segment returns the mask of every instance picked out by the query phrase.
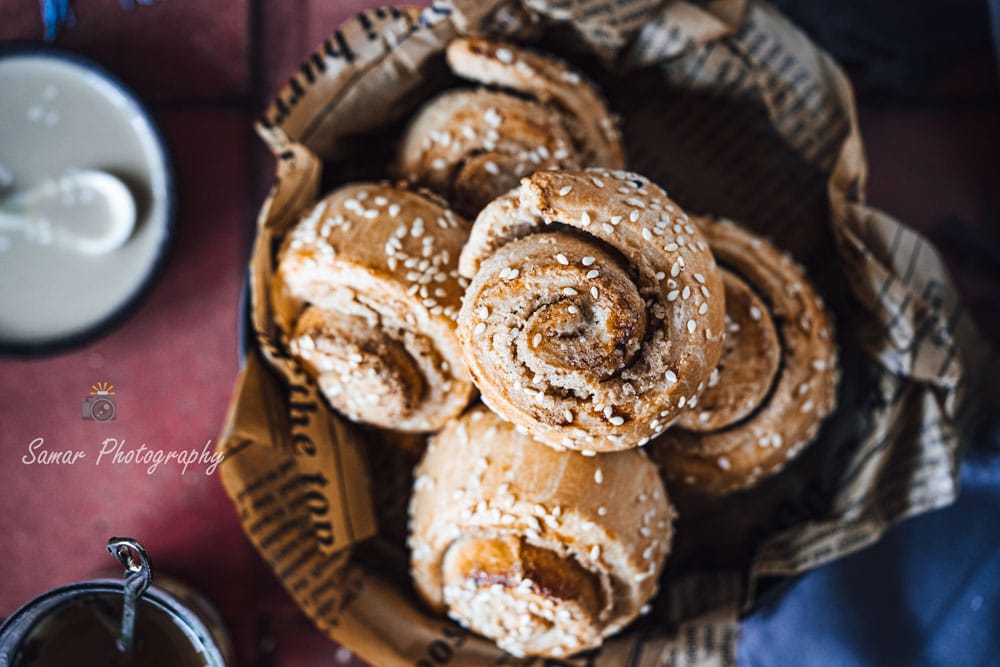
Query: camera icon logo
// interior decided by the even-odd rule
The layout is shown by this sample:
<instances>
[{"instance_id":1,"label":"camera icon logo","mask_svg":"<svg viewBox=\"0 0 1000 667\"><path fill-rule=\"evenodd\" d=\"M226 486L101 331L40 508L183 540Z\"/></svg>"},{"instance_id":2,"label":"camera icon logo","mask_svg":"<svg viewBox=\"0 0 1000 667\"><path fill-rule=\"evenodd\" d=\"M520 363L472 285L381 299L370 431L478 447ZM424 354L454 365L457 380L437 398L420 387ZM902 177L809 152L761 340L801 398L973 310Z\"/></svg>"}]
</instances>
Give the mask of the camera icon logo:
<instances>
[{"instance_id":1,"label":"camera icon logo","mask_svg":"<svg viewBox=\"0 0 1000 667\"><path fill-rule=\"evenodd\" d=\"M90 394L82 399L82 419L100 422L106 422L116 420L116 392L114 386L107 382L102 381L92 385Z\"/></svg>"}]
</instances>

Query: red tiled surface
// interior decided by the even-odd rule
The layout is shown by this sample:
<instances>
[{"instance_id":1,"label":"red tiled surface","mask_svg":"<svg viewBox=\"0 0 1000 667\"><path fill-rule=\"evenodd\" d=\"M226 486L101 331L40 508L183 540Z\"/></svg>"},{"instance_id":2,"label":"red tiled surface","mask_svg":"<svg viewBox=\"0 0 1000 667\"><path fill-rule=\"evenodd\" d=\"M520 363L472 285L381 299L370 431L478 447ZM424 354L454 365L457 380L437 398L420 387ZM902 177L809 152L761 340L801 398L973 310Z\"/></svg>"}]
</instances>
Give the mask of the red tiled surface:
<instances>
[{"instance_id":1,"label":"red tiled surface","mask_svg":"<svg viewBox=\"0 0 1000 667\"><path fill-rule=\"evenodd\" d=\"M248 0L168 0L124 11L119 0L76 0L73 4L77 26L61 31L53 44L83 54L108 68L149 102L173 100L234 98L248 94L250 83L250 52ZM0 3L0 39L41 39L43 32L37 0L6 0Z\"/></svg>"},{"instance_id":2,"label":"red tiled surface","mask_svg":"<svg viewBox=\"0 0 1000 667\"><path fill-rule=\"evenodd\" d=\"M50 449L83 448L95 455L104 436L168 450L200 448L218 433L236 371L237 302L254 217L271 164L249 128L267 96L336 25L372 2L361 0L331 3L320 0L169 0L123 12L117 0L77 0L77 27L62 32L57 44L95 58L124 79L153 107L172 152L178 183L177 235L164 275L141 308L116 331L78 351L46 359L0 362L0 618L49 587L109 572L111 562L102 545L111 534L133 535L148 547L159 570L194 585L218 606L236 643L239 666L347 664L351 660L305 621L245 538L217 479L193 467L183 477L175 465L148 476L140 466L25 466L20 460L32 438L43 437ZM1000 128L998 107L978 108L968 102L961 72L951 88L936 82L934 90L957 90L964 108L862 108L861 121L870 160L870 202L944 242L951 237L939 221L958 216L984 238L997 238ZM995 276L968 261L961 250L944 252L972 311L993 341L1000 340ZM36 0L0 1L0 39L39 39L41 32ZM93 382L107 379L118 387L119 419L108 426L80 420L80 400Z\"/></svg>"},{"instance_id":3,"label":"red tiled surface","mask_svg":"<svg viewBox=\"0 0 1000 667\"><path fill-rule=\"evenodd\" d=\"M929 236L942 252L967 307L983 332L995 344L1000 343L1000 295L996 290L1000 274L1000 164L997 158L1000 147L1000 110L966 108L910 109L861 107L860 122L869 160L869 202ZM993 248L992 270L984 266L969 251L976 243ZM956 234L955 219L968 225L968 243L957 245L952 240Z\"/></svg>"}]
</instances>

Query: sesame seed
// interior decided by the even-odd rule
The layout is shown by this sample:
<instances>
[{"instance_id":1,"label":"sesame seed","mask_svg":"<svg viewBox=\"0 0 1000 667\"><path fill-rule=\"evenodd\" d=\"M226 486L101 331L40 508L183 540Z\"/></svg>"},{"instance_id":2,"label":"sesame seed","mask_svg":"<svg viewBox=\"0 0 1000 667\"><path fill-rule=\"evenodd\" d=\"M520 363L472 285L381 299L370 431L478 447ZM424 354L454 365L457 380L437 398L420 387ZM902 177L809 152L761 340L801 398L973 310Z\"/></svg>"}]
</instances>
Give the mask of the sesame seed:
<instances>
[{"instance_id":1,"label":"sesame seed","mask_svg":"<svg viewBox=\"0 0 1000 667\"><path fill-rule=\"evenodd\" d=\"M578 310L576 306L570 305L568 308L568 312L571 314L575 314L579 311Z\"/></svg>"},{"instance_id":2,"label":"sesame seed","mask_svg":"<svg viewBox=\"0 0 1000 667\"><path fill-rule=\"evenodd\" d=\"M687 300L690 296L690 288L689 286L685 286L682 291L681 296L683 300Z\"/></svg>"},{"instance_id":3,"label":"sesame seed","mask_svg":"<svg viewBox=\"0 0 1000 667\"><path fill-rule=\"evenodd\" d=\"M603 413L606 418L610 418L612 416L613 412L613 408L611 406L607 406L603 408Z\"/></svg>"},{"instance_id":4,"label":"sesame seed","mask_svg":"<svg viewBox=\"0 0 1000 667\"><path fill-rule=\"evenodd\" d=\"M481 306L476 311L480 318L484 319L488 318L489 314L489 309L485 306Z\"/></svg>"},{"instance_id":5,"label":"sesame seed","mask_svg":"<svg viewBox=\"0 0 1000 667\"><path fill-rule=\"evenodd\" d=\"M599 468L594 471L594 481L598 484L602 484L603 480L603 471Z\"/></svg>"},{"instance_id":6,"label":"sesame seed","mask_svg":"<svg viewBox=\"0 0 1000 667\"><path fill-rule=\"evenodd\" d=\"M542 342L542 338L543 338L541 333L536 333L533 337L532 342L533 346L537 347Z\"/></svg>"},{"instance_id":7,"label":"sesame seed","mask_svg":"<svg viewBox=\"0 0 1000 667\"><path fill-rule=\"evenodd\" d=\"M600 549L599 545L593 545L589 552L589 556L591 559L596 561L600 555Z\"/></svg>"},{"instance_id":8,"label":"sesame seed","mask_svg":"<svg viewBox=\"0 0 1000 667\"><path fill-rule=\"evenodd\" d=\"M558 262L562 265L567 265L569 264L568 260L564 254L560 253L558 253L555 257Z\"/></svg>"},{"instance_id":9,"label":"sesame seed","mask_svg":"<svg viewBox=\"0 0 1000 667\"><path fill-rule=\"evenodd\" d=\"M812 362L812 368L817 371L822 371L826 370L827 366L826 362L822 359L818 359Z\"/></svg>"},{"instance_id":10,"label":"sesame seed","mask_svg":"<svg viewBox=\"0 0 1000 667\"><path fill-rule=\"evenodd\" d=\"M388 208L388 212L391 217L395 217L399 215L400 209L400 205L393 203Z\"/></svg>"},{"instance_id":11,"label":"sesame seed","mask_svg":"<svg viewBox=\"0 0 1000 667\"><path fill-rule=\"evenodd\" d=\"M568 185L563 187L558 191L559 196L564 196L568 195L571 191L573 187Z\"/></svg>"},{"instance_id":12,"label":"sesame seed","mask_svg":"<svg viewBox=\"0 0 1000 667\"><path fill-rule=\"evenodd\" d=\"M675 277L680 274L681 267L679 262L675 261L672 265L670 273L671 277Z\"/></svg>"},{"instance_id":13,"label":"sesame seed","mask_svg":"<svg viewBox=\"0 0 1000 667\"><path fill-rule=\"evenodd\" d=\"M617 225L621 222L622 218L622 216L617 215L612 217L611 216L610 221L612 225Z\"/></svg>"},{"instance_id":14,"label":"sesame seed","mask_svg":"<svg viewBox=\"0 0 1000 667\"><path fill-rule=\"evenodd\" d=\"M607 223L602 223L602 228L606 233L611 234L614 232L614 228L611 224Z\"/></svg>"},{"instance_id":15,"label":"sesame seed","mask_svg":"<svg viewBox=\"0 0 1000 667\"><path fill-rule=\"evenodd\" d=\"M502 118L495 108L490 107L484 113L484 120L490 127L495 128L500 126L502 122Z\"/></svg>"},{"instance_id":16,"label":"sesame seed","mask_svg":"<svg viewBox=\"0 0 1000 667\"><path fill-rule=\"evenodd\" d=\"M708 310L708 304L706 303L702 303L698 310L698 314L702 315L706 314Z\"/></svg>"},{"instance_id":17,"label":"sesame seed","mask_svg":"<svg viewBox=\"0 0 1000 667\"><path fill-rule=\"evenodd\" d=\"M665 374L666 379L672 384L677 383L678 379L675 372L672 370L667 370Z\"/></svg>"},{"instance_id":18,"label":"sesame seed","mask_svg":"<svg viewBox=\"0 0 1000 667\"><path fill-rule=\"evenodd\" d=\"M813 401L810 400L802 405L801 410L802 413L807 413L812 411L815 406Z\"/></svg>"},{"instance_id":19,"label":"sesame seed","mask_svg":"<svg viewBox=\"0 0 1000 667\"><path fill-rule=\"evenodd\" d=\"M696 326L694 320L688 320L687 325L688 332L693 334L695 332Z\"/></svg>"},{"instance_id":20,"label":"sesame seed","mask_svg":"<svg viewBox=\"0 0 1000 667\"><path fill-rule=\"evenodd\" d=\"M489 174L496 175L500 173L499 167L494 161L489 161L484 164L484 168Z\"/></svg>"},{"instance_id":21,"label":"sesame seed","mask_svg":"<svg viewBox=\"0 0 1000 667\"><path fill-rule=\"evenodd\" d=\"M599 292L597 287L591 287L590 289L590 293L593 298L597 299L599 295Z\"/></svg>"},{"instance_id":22,"label":"sesame seed","mask_svg":"<svg viewBox=\"0 0 1000 667\"><path fill-rule=\"evenodd\" d=\"M652 235L649 230L650 229L644 228L643 228L641 233L644 240L651 241L652 239Z\"/></svg>"},{"instance_id":23,"label":"sesame seed","mask_svg":"<svg viewBox=\"0 0 1000 667\"><path fill-rule=\"evenodd\" d=\"M592 279L596 278L600 275L600 271L599 271L595 269L587 272L586 276L586 279Z\"/></svg>"},{"instance_id":24,"label":"sesame seed","mask_svg":"<svg viewBox=\"0 0 1000 667\"><path fill-rule=\"evenodd\" d=\"M441 158L436 158L438 159L433 160L432 165L433 169L438 170L444 170L447 164L445 160Z\"/></svg>"},{"instance_id":25,"label":"sesame seed","mask_svg":"<svg viewBox=\"0 0 1000 667\"><path fill-rule=\"evenodd\" d=\"M505 48L500 48L496 50L496 55L498 60L503 63L511 63L513 60L513 55L511 51Z\"/></svg>"},{"instance_id":26,"label":"sesame seed","mask_svg":"<svg viewBox=\"0 0 1000 667\"><path fill-rule=\"evenodd\" d=\"M610 417L609 421L612 425L619 426L623 425L625 421L623 417L619 416L615 416L611 418Z\"/></svg>"},{"instance_id":27,"label":"sesame seed","mask_svg":"<svg viewBox=\"0 0 1000 667\"><path fill-rule=\"evenodd\" d=\"M630 212L629 217L630 221L635 222L639 219L639 214L638 210L634 210Z\"/></svg>"},{"instance_id":28,"label":"sesame seed","mask_svg":"<svg viewBox=\"0 0 1000 667\"><path fill-rule=\"evenodd\" d=\"M596 177L591 177L591 180L594 185L599 188L603 188L605 183L598 178Z\"/></svg>"},{"instance_id":29,"label":"sesame seed","mask_svg":"<svg viewBox=\"0 0 1000 667\"><path fill-rule=\"evenodd\" d=\"M584 211L581 215L581 223L584 227L589 226L591 222L591 218L588 212Z\"/></svg>"},{"instance_id":30,"label":"sesame seed","mask_svg":"<svg viewBox=\"0 0 1000 667\"><path fill-rule=\"evenodd\" d=\"M591 256L586 256L582 258L581 262L585 267L591 265L595 262L595 258Z\"/></svg>"},{"instance_id":31,"label":"sesame seed","mask_svg":"<svg viewBox=\"0 0 1000 667\"><path fill-rule=\"evenodd\" d=\"M760 320L762 316L760 309L755 306L751 306L749 312L752 319L756 321Z\"/></svg>"},{"instance_id":32,"label":"sesame seed","mask_svg":"<svg viewBox=\"0 0 1000 667\"><path fill-rule=\"evenodd\" d=\"M572 422L574 417L573 413L570 410L566 409L563 413L564 419L568 422Z\"/></svg>"},{"instance_id":33,"label":"sesame seed","mask_svg":"<svg viewBox=\"0 0 1000 667\"><path fill-rule=\"evenodd\" d=\"M597 510L598 515L601 516L605 516L607 513L607 509L603 506L599 506Z\"/></svg>"},{"instance_id":34,"label":"sesame seed","mask_svg":"<svg viewBox=\"0 0 1000 667\"><path fill-rule=\"evenodd\" d=\"M682 408L685 406L686 402L686 397L682 396L680 396L677 404L678 408Z\"/></svg>"},{"instance_id":35,"label":"sesame seed","mask_svg":"<svg viewBox=\"0 0 1000 667\"><path fill-rule=\"evenodd\" d=\"M706 299L710 297L710 293L708 289L708 288L703 285L700 289L702 293Z\"/></svg>"},{"instance_id":36,"label":"sesame seed","mask_svg":"<svg viewBox=\"0 0 1000 667\"><path fill-rule=\"evenodd\" d=\"M562 291L564 295L570 296L574 296L578 294L577 290L571 287L565 287Z\"/></svg>"},{"instance_id":37,"label":"sesame seed","mask_svg":"<svg viewBox=\"0 0 1000 667\"><path fill-rule=\"evenodd\" d=\"M671 290L667 295L667 301L672 302L676 300L679 294L679 290Z\"/></svg>"},{"instance_id":38,"label":"sesame seed","mask_svg":"<svg viewBox=\"0 0 1000 667\"><path fill-rule=\"evenodd\" d=\"M592 457L596 456L596 452L592 450L588 450L584 449L585 450L581 450L581 455L585 457Z\"/></svg>"},{"instance_id":39,"label":"sesame seed","mask_svg":"<svg viewBox=\"0 0 1000 667\"><path fill-rule=\"evenodd\" d=\"M705 282L705 277L700 273L694 273L694 276L696 280L700 283L704 284Z\"/></svg>"},{"instance_id":40,"label":"sesame seed","mask_svg":"<svg viewBox=\"0 0 1000 667\"><path fill-rule=\"evenodd\" d=\"M731 463L728 458L724 457L718 457L717 463L720 468L724 470L729 470L731 467Z\"/></svg>"}]
</instances>

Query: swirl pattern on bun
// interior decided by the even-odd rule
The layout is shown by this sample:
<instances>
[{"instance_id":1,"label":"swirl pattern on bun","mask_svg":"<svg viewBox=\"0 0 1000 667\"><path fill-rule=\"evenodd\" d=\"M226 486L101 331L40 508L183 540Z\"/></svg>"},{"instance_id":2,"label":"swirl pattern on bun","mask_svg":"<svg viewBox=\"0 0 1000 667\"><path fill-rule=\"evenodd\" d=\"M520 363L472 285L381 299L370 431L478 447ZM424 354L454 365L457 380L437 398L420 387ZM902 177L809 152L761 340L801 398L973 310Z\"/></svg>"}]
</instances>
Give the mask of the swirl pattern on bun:
<instances>
[{"instance_id":1,"label":"swirl pattern on bun","mask_svg":"<svg viewBox=\"0 0 1000 667\"><path fill-rule=\"evenodd\" d=\"M520 178L537 170L599 166L621 168L624 164L623 148L616 124L599 92L581 76L556 59L521 48L476 38L459 38L450 43L446 52L449 64L456 75L494 88L465 88L448 91L427 103L418 113L403 136L395 169L401 176L440 193L465 215L474 216L490 201L516 186Z\"/></svg>"},{"instance_id":2,"label":"swirl pattern on bun","mask_svg":"<svg viewBox=\"0 0 1000 667\"><path fill-rule=\"evenodd\" d=\"M705 391L671 430L649 445L650 452L662 467L669 483L677 483L711 494L723 494L748 487L777 472L815 438L823 420L834 409L839 373L831 320L821 298L789 255L728 220L696 219L723 269L726 296L727 338L722 358Z\"/></svg>"},{"instance_id":3,"label":"swirl pattern on bun","mask_svg":"<svg viewBox=\"0 0 1000 667\"><path fill-rule=\"evenodd\" d=\"M276 320L288 339L289 350L315 379L332 407L355 421L408 432L432 432L466 408L474 391L456 336L456 320L466 282L457 272L457 259L469 232L469 224L428 195L381 183L361 183L343 186L323 199L289 232L280 251L270 292Z\"/></svg>"},{"instance_id":4,"label":"swirl pattern on bun","mask_svg":"<svg viewBox=\"0 0 1000 667\"><path fill-rule=\"evenodd\" d=\"M519 188L492 202L478 217L459 264L462 274L473 278L460 311L458 333L472 377L488 406L547 445L587 451L612 451L638 446L664 431L703 390L722 352L725 313L722 278L704 236L658 186L637 174L593 168L585 171L542 171L522 180Z\"/></svg>"},{"instance_id":5,"label":"swirl pattern on bun","mask_svg":"<svg viewBox=\"0 0 1000 667\"><path fill-rule=\"evenodd\" d=\"M673 511L655 465L639 450L587 457L542 446L486 409L478 406L434 436L418 469L410 509L410 540L413 579L421 596L436 611L446 612L464 626L492 639L512 655L564 656L595 647L638 615L654 594L671 541Z\"/></svg>"}]
</instances>

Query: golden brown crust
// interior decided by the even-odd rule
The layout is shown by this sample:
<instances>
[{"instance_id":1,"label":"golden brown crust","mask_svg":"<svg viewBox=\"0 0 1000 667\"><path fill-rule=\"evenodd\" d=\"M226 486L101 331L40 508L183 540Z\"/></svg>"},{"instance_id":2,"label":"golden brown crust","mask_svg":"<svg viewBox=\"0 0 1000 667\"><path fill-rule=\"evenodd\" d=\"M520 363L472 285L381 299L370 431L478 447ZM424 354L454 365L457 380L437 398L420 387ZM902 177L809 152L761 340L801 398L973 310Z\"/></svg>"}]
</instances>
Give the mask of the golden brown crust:
<instances>
[{"instance_id":1,"label":"golden brown crust","mask_svg":"<svg viewBox=\"0 0 1000 667\"><path fill-rule=\"evenodd\" d=\"M742 279L723 269L723 276L726 310L726 337L721 358L705 389L695 404L674 423L676 427L698 432L716 431L749 416L766 398L778 370L781 356L780 343L770 311L764 303Z\"/></svg>"},{"instance_id":2,"label":"golden brown crust","mask_svg":"<svg viewBox=\"0 0 1000 667\"><path fill-rule=\"evenodd\" d=\"M542 103L558 109L566 117L581 159L582 166L599 166L614 169L621 169L626 161L616 120L610 112L603 97L596 88L565 63L554 57L511 45L478 38L461 38L450 43L447 50L448 62L457 75L492 86L499 86L531 95Z\"/></svg>"},{"instance_id":3,"label":"golden brown crust","mask_svg":"<svg viewBox=\"0 0 1000 667\"><path fill-rule=\"evenodd\" d=\"M383 183L364 183L345 186L327 196L286 236L270 291L276 320L287 337L290 351L316 379L332 406L353 420L403 431L434 431L466 407L474 391L455 336L455 321L466 281L457 274L457 259L469 231L468 223L427 196Z\"/></svg>"},{"instance_id":4,"label":"golden brown crust","mask_svg":"<svg viewBox=\"0 0 1000 667\"><path fill-rule=\"evenodd\" d=\"M492 202L478 217L459 264L463 275L474 276L459 316L459 336L468 366L486 404L548 445L582 450L609 451L635 447L662 432L703 389L722 352L724 313L722 278L703 236L658 186L633 173L593 169L584 171L538 172L522 181L521 187Z\"/></svg>"},{"instance_id":5,"label":"golden brown crust","mask_svg":"<svg viewBox=\"0 0 1000 667\"><path fill-rule=\"evenodd\" d=\"M542 168L579 167L579 160L562 118L557 112L534 102L504 92L462 89L444 93L427 104L413 120L402 140L397 170L403 175L443 195L459 210L474 215L492 199L516 186L520 177Z\"/></svg>"},{"instance_id":6,"label":"golden brown crust","mask_svg":"<svg viewBox=\"0 0 1000 667\"><path fill-rule=\"evenodd\" d=\"M588 457L542 446L482 406L478 406L434 436L418 469L410 510L410 540L413 575L417 589L434 610L445 611L464 625L495 640L500 647L516 655L568 655L594 646L637 616L652 595L671 541L673 512L656 469L640 450Z\"/></svg>"},{"instance_id":7,"label":"golden brown crust","mask_svg":"<svg viewBox=\"0 0 1000 667\"><path fill-rule=\"evenodd\" d=\"M748 487L777 472L816 436L822 420L833 410L839 374L831 321L820 298L790 256L729 221L696 220L707 237L718 260L730 274L731 290L727 290L727 314L730 322L729 345L720 362L720 370L691 411L672 429L649 445L650 454L661 465L669 483L679 483L707 493L720 494Z\"/></svg>"},{"instance_id":8,"label":"golden brown crust","mask_svg":"<svg viewBox=\"0 0 1000 667\"><path fill-rule=\"evenodd\" d=\"M402 138L395 172L445 196L457 210L471 216L496 197L515 187L519 178L540 169L578 168L588 166L622 167L624 162L621 140L614 121L598 91L558 60L513 46L476 39L458 38L448 45L448 62L458 76L499 87L503 90L465 89L446 92L425 105L413 120Z\"/></svg>"}]
</instances>

